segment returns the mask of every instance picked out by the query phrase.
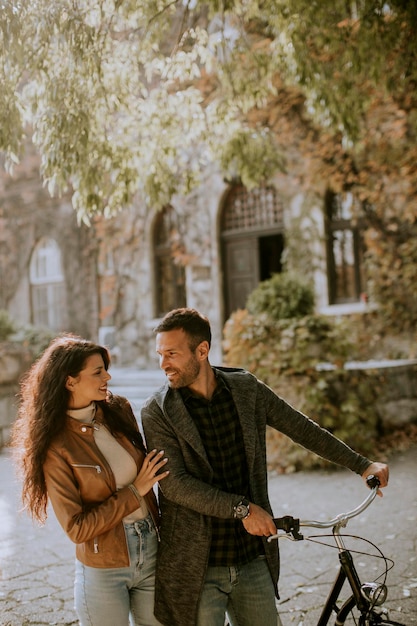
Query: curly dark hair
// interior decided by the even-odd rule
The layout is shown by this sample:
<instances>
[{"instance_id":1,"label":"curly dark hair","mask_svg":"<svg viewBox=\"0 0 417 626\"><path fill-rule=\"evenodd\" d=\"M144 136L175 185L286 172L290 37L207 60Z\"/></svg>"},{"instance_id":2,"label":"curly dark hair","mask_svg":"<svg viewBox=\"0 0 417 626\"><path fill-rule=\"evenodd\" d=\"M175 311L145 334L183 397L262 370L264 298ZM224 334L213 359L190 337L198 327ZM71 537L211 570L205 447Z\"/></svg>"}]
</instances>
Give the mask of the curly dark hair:
<instances>
[{"instance_id":1,"label":"curly dark hair","mask_svg":"<svg viewBox=\"0 0 417 626\"><path fill-rule=\"evenodd\" d=\"M110 364L110 355L107 348L72 334L65 334L55 338L22 379L18 415L12 430L12 444L15 452L14 457L23 482L22 489L22 497L24 508L37 520L42 523L46 521L48 499L43 468L47 452L53 440L64 427L71 394L66 387L67 376L77 377L84 368L86 360L94 354L101 354L106 370ZM106 400L97 402L102 409L104 422L114 436L125 434L135 445L144 450L143 441L138 429L134 428L133 421L129 420L126 410L127 400L113 395L109 392Z\"/></svg>"}]
</instances>

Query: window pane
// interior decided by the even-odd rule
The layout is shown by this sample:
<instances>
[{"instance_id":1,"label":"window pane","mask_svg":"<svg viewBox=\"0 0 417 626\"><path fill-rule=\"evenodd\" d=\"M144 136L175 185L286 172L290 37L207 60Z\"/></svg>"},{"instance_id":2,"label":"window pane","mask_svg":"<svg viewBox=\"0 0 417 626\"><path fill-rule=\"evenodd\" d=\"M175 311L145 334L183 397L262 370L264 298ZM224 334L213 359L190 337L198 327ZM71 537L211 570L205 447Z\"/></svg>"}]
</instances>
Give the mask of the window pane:
<instances>
[{"instance_id":1,"label":"window pane","mask_svg":"<svg viewBox=\"0 0 417 626\"><path fill-rule=\"evenodd\" d=\"M55 241L51 239L42 239L36 247L33 253L30 266L30 276L32 284L35 283L56 281L59 282L63 280L60 249Z\"/></svg>"},{"instance_id":2,"label":"window pane","mask_svg":"<svg viewBox=\"0 0 417 626\"><path fill-rule=\"evenodd\" d=\"M360 231L360 205L350 193L337 195L329 192L326 197L328 272L329 296L329 303L333 304L359 301L361 294L364 289L364 280L362 262L363 246Z\"/></svg>"},{"instance_id":3,"label":"window pane","mask_svg":"<svg viewBox=\"0 0 417 626\"><path fill-rule=\"evenodd\" d=\"M65 293L63 284L53 284L48 286L48 300L49 304L48 311L48 327L58 331L63 328L64 320L64 311Z\"/></svg>"},{"instance_id":4,"label":"window pane","mask_svg":"<svg viewBox=\"0 0 417 626\"><path fill-rule=\"evenodd\" d=\"M60 248L53 239L43 239L37 245L32 255L30 266L30 275L32 302L32 319L34 324L58 331L64 329L65 319L65 283L62 268Z\"/></svg>"},{"instance_id":5,"label":"window pane","mask_svg":"<svg viewBox=\"0 0 417 626\"><path fill-rule=\"evenodd\" d=\"M158 216L155 224L154 235L155 275L155 283L157 287L156 296L156 315L161 316L172 309L186 306L185 271L184 266L176 262L175 253L181 250L182 246L181 239L178 228L178 219L173 207L166 207Z\"/></svg>"},{"instance_id":6,"label":"window pane","mask_svg":"<svg viewBox=\"0 0 417 626\"><path fill-rule=\"evenodd\" d=\"M355 273L355 259L353 235L352 231L348 230L333 231L333 247L336 278L336 300L340 301L348 299L355 299L356 294Z\"/></svg>"},{"instance_id":7,"label":"window pane","mask_svg":"<svg viewBox=\"0 0 417 626\"><path fill-rule=\"evenodd\" d=\"M48 288L46 285L44 286L37 285L32 287L33 320L33 323L38 326L48 327Z\"/></svg>"},{"instance_id":8,"label":"window pane","mask_svg":"<svg viewBox=\"0 0 417 626\"><path fill-rule=\"evenodd\" d=\"M45 327L54 330L62 330L64 322L64 308L65 296L64 285L51 284L49 285L36 285L32 286L33 322L35 325Z\"/></svg>"},{"instance_id":9,"label":"window pane","mask_svg":"<svg viewBox=\"0 0 417 626\"><path fill-rule=\"evenodd\" d=\"M158 292L158 315L162 315L174 308L186 306L185 289L185 275L183 266L174 265L172 258L168 254L157 258L157 265L158 283L159 287Z\"/></svg>"}]
</instances>

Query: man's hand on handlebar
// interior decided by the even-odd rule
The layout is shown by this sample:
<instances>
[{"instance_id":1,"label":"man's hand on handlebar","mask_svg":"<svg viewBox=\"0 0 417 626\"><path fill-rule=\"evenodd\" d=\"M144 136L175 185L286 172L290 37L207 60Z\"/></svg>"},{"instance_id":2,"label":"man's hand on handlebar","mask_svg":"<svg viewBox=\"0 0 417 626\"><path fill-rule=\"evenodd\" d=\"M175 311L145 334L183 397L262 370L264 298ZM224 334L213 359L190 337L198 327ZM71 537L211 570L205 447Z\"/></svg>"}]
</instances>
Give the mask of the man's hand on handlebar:
<instances>
[{"instance_id":1,"label":"man's hand on handlebar","mask_svg":"<svg viewBox=\"0 0 417 626\"><path fill-rule=\"evenodd\" d=\"M388 485L389 475L389 468L387 464L378 462L373 462L365 471L362 475L362 477L365 481L369 475L374 475L378 478L380 483L380 487L383 488ZM382 497L383 494L380 488L378 491L378 495Z\"/></svg>"},{"instance_id":2,"label":"man's hand on handlebar","mask_svg":"<svg viewBox=\"0 0 417 626\"><path fill-rule=\"evenodd\" d=\"M261 507L251 502L250 505L250 512L249 516L242 520L244 527L249 534L260 536L270 536L276 534L277 530L275 524L271 515Z\"/></svg>"}]
</instances>

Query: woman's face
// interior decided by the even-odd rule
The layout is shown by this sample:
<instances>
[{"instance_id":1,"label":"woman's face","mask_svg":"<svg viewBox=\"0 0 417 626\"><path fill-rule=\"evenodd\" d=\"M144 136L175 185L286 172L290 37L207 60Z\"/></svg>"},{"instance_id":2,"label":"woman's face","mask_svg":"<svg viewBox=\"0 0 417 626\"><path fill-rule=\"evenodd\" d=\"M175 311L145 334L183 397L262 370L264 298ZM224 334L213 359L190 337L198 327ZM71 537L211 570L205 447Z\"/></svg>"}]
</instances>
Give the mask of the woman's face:
<instances>
[{"instance_id":1,"label":"woman's face","mask_svg":"<svg viewBox=\"0 0 417 626\"><path fill-rule=\"evenodd\" d=\"M66 387L71 393L69 408L74 409L83 408L89 405L93 401L105 400L107 393L107 382L112 378L106 370L102 356L97 353L87 358L80 373L77 377L68 376Z\"/></svg>"}]
</instances>

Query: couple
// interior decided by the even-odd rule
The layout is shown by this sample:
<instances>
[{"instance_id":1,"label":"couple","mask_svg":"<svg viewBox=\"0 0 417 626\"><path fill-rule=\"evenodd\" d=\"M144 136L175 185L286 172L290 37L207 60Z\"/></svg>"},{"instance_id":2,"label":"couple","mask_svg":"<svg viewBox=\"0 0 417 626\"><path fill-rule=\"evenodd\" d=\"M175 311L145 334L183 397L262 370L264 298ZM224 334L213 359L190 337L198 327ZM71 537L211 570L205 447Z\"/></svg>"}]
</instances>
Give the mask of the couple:
<instances>
[{"instance_id":1,"label":"couple","mask_svg":"<svg viewBox=\"0 0 417 626\"><path fill-rule=\"evenodd\" d=\"M108 392L110 358L106 348L72 335L57 337L33 366L22 384L21 404L12 443L22 451L23 502L36 520L45 521L49 497L58 519L70 539L76 543L75 604L80 626L224 626L225 615L233 626L276 626L280 624L276 603L279 568L278 542L267 543L266 538L276 532L267 492L265 433L267 424L321 456L366 477L370 474L378 475L382 488L388 484L388 466L364 458L292 407L251 374L243 370L210 366L209 359L211 336L209 320L195 309L183 308L169 312L156 327L156 349L168 382L148 399L141 411L147 453L129 402ZM159 503L155 497L153 487L159 482Z\"/></svg>"}]
</instances>

